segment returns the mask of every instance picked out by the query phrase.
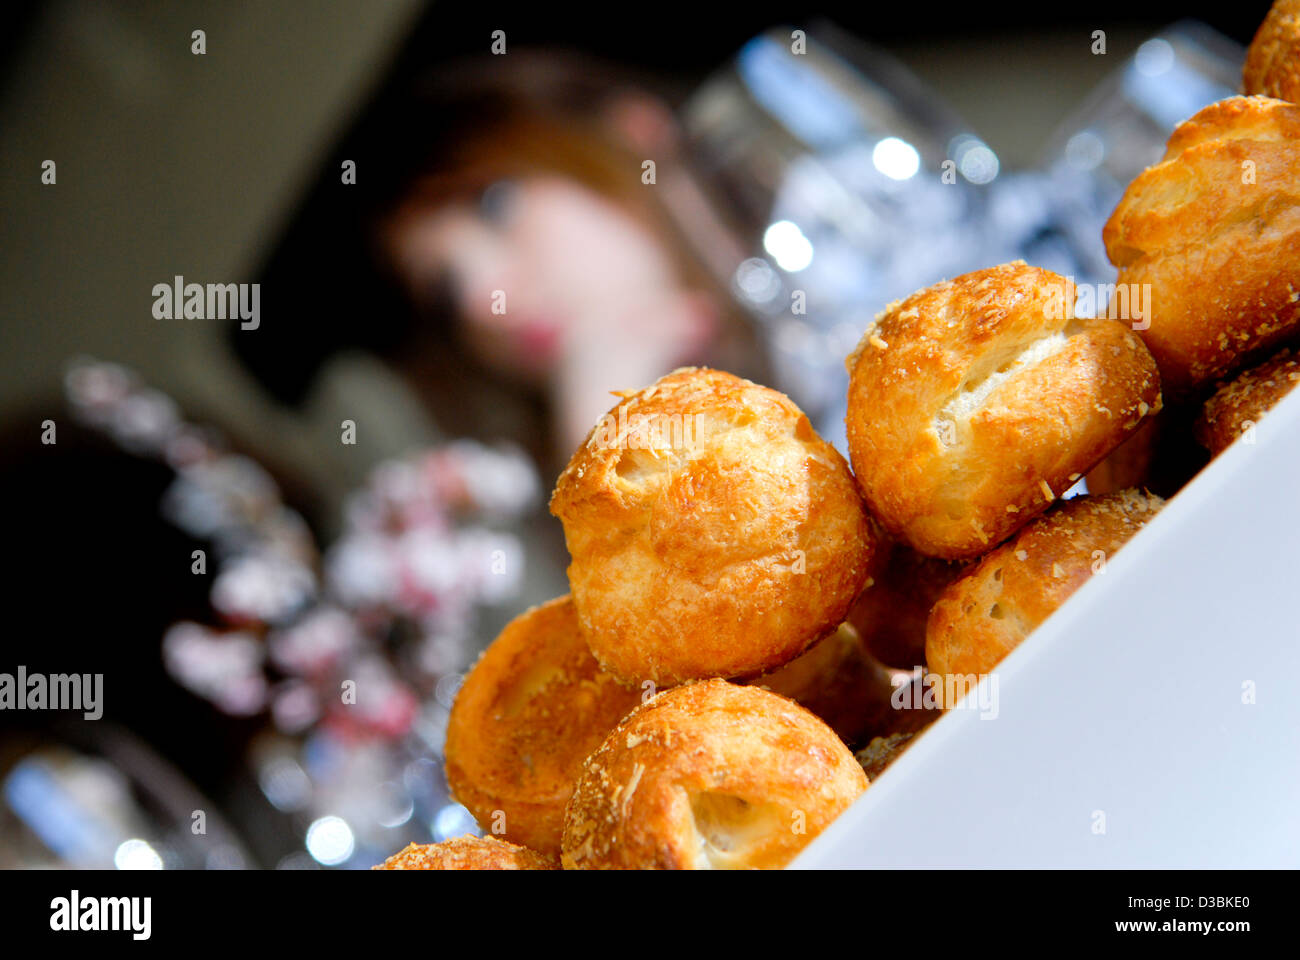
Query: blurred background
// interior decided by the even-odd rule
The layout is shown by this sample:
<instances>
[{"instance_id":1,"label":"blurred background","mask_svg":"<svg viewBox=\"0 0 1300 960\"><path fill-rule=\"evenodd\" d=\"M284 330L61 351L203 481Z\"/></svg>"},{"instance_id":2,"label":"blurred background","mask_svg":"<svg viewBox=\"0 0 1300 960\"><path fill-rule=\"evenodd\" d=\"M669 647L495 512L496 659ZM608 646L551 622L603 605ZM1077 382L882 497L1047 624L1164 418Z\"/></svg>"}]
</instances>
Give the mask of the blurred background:
<instances>
[{"instance_id":1,"label":"blurred background","mask_svg":"<svg viewBox=\"0 0 1300 960\"><path fill-rule=\"evenodd\" d=\"M1176 122L1237 89L1243 51L1269 4L908 5L751 5L723 13L661 6L578 14L435 2L163 3L60 0L11 4L1 53L0 468L11 528L4 574L9 613L0 672L103 674L103 719L65 710L0 712L0 867L366 868L404 845L477 830L441 779L441 739L459 678L508 619L566 590L563 536L545 506L555 475L618 389L638 388L683 363L717 365L788 392L843 450L844 359L869 319L890 301L943 278L1018 257L1087 282L1113 281L1099 232L1127 182L1157 157ZM160 318L156 285L258 284L256 320L205 309Z\"/></svg>"}]
</instances>

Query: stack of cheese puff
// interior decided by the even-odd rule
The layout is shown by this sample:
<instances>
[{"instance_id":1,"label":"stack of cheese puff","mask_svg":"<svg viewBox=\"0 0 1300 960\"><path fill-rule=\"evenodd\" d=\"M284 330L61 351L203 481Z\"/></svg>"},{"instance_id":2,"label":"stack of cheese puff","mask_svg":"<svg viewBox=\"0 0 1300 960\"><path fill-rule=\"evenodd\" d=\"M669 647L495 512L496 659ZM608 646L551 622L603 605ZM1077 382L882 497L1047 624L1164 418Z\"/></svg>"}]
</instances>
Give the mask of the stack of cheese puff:
<instances>
[{"instance_id":1,"label":"stack of cheese puff","mask_svg":"<svg viewBox=\"0 0 1300 960\"><path fill-rule=\"evenodd\" d=\"M1300 107L1279 98L1300 92L1300 0L1279 0L1250 50L1244 95L1210 105L1174 130L1164 158L1133 181L1103 233L1121 284L1150 284L1149 325L1114 316L1080 317L1068 279L1016 261L921 289L878 315L849 359L847 434L853 469L785 395L718 370L683 368L622 399L592 432L560 476L550 504L567 536L571 593L520 615L485 652L458 693L445 742L448 784L490 836L408 847L382 865L388 869L777 868L785 865L852 802L925 725L970 688L946 681L986 675L1159 510L1162 499L1139 488L1173 491L1205 462L1177 446L1195 436L1215 455L1239 436L1268 430L1260 418L1300 377L1300 363L1283 346L1300 331ZM1085 474L1092 495L1060 499Z\"/></svg>"}]
</instances>

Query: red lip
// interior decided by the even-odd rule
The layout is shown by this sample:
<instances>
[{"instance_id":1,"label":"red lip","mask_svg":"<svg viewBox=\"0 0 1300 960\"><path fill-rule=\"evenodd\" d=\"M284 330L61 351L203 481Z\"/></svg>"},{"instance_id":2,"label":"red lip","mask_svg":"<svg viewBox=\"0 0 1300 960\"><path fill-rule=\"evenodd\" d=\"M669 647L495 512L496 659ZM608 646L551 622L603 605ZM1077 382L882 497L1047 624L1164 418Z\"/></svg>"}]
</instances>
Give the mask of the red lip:
<instances>
[{"instance_id":1,"label":"red lip","mask_svg":"<svg viewBox=\"0 0 1300 960\"><path fill-rule=\"evenodd\" d=\"M529 321L520 326L518 333L519 348L526 358L533 361L549 359L557 353L560 337L559 325L540 321Z\"/></svg>"}]
</instances>

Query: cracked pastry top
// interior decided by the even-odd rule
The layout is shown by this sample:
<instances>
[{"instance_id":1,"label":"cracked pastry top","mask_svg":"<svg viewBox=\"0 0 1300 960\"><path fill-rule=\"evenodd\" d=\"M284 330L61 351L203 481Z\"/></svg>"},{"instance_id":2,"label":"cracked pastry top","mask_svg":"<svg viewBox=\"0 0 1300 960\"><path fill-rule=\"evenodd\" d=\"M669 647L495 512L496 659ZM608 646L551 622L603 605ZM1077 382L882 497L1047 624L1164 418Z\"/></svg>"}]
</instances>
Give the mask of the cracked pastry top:
<instances>
[{"instance_id":1,"label":"cracked pastry top","mask_svg":"<svg viewBox=\"0 0 1300 960\"><path fill-rule=\"evenodd\" d=\"M1157 361L1169 397L1181 397L1246 363L1300 329L1300 107L1276 99L1254 96L1228 98L1205 107L1173 131L1162 160L1139 175L1130 185L1104 228L1103 237L1109 258L1119 269L1119 285L1150 285L1150 327L1139 332Z\"/></svg>"},{"instance_id":2,"label":"cracked pastry top","mask_svg":"<svg viewBox=\"0 0 1300 960\"><path fill-rule=\"evenodd\" d=\"M853 755L828 726L796 703L759 688L711 680L687 684L660 694L628 716L589 759L566 812L562 862L566 869L752 869L784 867L868 787L868 779Z\"/></svg>"},{"instance_id":3,"label":"cracked pastry top","mask_svg":"<svg viewBox=\"0 0 1300 960\"><path fill-rule=\"evenodd\" d=\"M872 324L847 362L850 380L846 425L853 470L870 509L886 530L923 554L951 560L971 559L989 550L1041 512L1136 429L1144 416L1161 408L1160 379L1150 353L1124 322L1074 316L1074 284L1057 274L1016 261L938 283L889 306Z\"/></svg>"}]
</instances>

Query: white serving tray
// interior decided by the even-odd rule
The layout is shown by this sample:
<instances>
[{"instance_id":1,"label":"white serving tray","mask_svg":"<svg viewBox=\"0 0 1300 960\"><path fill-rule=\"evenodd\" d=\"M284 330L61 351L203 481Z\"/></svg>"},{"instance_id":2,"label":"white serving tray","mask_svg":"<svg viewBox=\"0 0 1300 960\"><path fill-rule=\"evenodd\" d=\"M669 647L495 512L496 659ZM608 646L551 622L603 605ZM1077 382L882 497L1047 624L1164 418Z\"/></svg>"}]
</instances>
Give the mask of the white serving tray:
<instances>
[{"instance_id":1,"label":"white serving tray","mask_svg":"<svg viewBox=\"0 0 1300 960\"><path fill-rule=\"evenodd\" d=\"M998 716L984 720L977 710L956 710L929 728L842 816L804 851L791 868L947 866L974 867L1300 867L1300 393L1297 389L1257 424L1255 444L1239 441L1204 469L1117 555L998 667ZM1255 704L1243 703L1247 681L1254 684ZM1105 833L1096 832L1097 810L1105 814Z\"/></svg>"}]
</instances>

